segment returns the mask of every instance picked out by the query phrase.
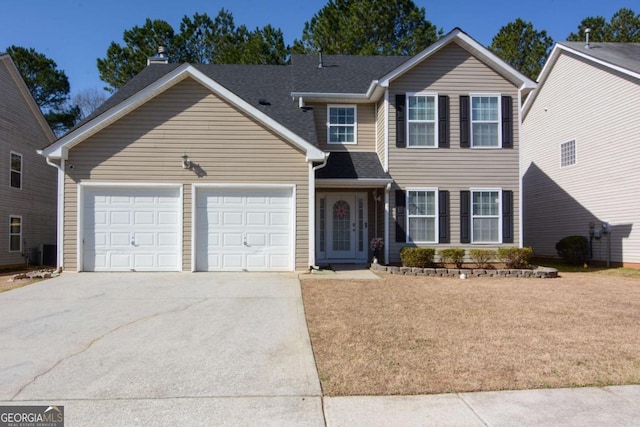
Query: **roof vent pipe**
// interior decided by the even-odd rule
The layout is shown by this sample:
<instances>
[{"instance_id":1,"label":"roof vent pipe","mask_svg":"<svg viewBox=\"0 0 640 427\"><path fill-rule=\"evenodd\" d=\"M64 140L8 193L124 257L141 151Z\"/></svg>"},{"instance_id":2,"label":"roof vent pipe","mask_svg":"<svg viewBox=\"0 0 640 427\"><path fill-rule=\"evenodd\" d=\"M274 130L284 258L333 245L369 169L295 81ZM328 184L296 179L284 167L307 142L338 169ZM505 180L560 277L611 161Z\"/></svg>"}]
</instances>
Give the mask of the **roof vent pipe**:
<instances>
[{"instance_id":1,"label":"roof vent pipe","mask_svg":"<svg viewBox=\"0 0 640 427\"><path fill-rule=\"evenodd\" d=\"M168 57L166 51L166 47L162 45L157 46L157 50L156 54L152 57L147 58L147 65L154 64L168 64Z\"/></svg>"},{"instance_id":2,"label":"roof vent pipe","mask_svg":"<svg viewBox=\"0 0 640 427\"><path fill-rule=\"evenodd\" d=\"M318 68L320 69L324 68L323 62L322 49L319 49L319 63Z\"/></svg>"},{"instance_id":3,"label":"roof vent pipe","mask_svg":"<svg viewBox=\"0 0 640 427\"><path fill-rule=\"evenodd\" d=\"M590 49L591 48L590 43L590 35L591 29L589 28L584 29L586 37L586 42L585 47L586 49Z\"/></svg>"}]
</instances>

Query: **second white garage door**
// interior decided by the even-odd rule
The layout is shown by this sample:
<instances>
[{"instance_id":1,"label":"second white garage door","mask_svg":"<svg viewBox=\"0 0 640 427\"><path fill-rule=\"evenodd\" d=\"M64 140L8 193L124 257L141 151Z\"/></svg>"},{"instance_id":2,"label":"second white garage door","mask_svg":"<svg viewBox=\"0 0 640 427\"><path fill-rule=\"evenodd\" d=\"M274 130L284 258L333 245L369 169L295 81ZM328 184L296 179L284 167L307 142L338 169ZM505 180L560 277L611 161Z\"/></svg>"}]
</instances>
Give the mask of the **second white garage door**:
<instances>
[{"instance_id":1,"label":"second white garage door","mask_svg":"<svg viewBox=\"0 0 640 427\"><path fill-rule=\"evenodd\" d=\"M196 193L196 222L195 229L196 271L293 271L293 197L291 188L265 189L217 189L197 188Z\"/></svg>"}]
</instances>

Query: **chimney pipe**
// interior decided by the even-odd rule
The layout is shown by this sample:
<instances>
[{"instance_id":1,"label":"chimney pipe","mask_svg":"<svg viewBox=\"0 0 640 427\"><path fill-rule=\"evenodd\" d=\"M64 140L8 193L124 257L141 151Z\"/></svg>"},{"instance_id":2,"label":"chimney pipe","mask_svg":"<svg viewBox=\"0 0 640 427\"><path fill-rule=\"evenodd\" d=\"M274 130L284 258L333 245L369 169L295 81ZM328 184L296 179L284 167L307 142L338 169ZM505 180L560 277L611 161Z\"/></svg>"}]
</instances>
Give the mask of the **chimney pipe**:
<instances>
[{"instance_id":1,"label":"chimney pipe","mask_svg":"<svg viewBox=\"0 0 640 427\"><path fill-rule=\"evenodd\" d=\"M591 29L589 28L584 29L586 37L586 42L585 47L586 49L590 49L591 48L590 43L590 35Z\"/></svg>"},{"instance_id":2,"label":"chimney pipe","mask_svg":"<svg viewBox=\"0 0 640 427\"><path fill-rule=\"evenodd\" d=\"M318 68L320 69L324 68L322 52L322 49L319 49L319 63Z\"/></svg>"},{"instance_id":3,"label":"chimney pipe","mask_svg":"<svg viewBox=\"0 0 640 427\"><path fill-rule=\"evenodd\" d=\"M154 64L168 64L168 57L166 53L166 47L160 44L157 48L157 52L153 57L149 57L147 60L147 65Z\"/></svg>"}]
</instances>

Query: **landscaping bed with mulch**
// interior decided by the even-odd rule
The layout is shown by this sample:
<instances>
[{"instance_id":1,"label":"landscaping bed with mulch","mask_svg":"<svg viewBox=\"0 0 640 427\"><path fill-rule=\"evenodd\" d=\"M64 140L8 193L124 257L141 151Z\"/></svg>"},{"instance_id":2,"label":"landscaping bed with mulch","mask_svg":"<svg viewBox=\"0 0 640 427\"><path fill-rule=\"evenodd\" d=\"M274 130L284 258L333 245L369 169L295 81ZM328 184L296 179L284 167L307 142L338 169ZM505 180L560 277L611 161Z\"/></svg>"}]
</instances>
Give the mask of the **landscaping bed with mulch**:
<instances>
[{"instance_id":1,"label":"landscaping bed with mulch","mask_svg":"<svg viewBox=\"0 0 640 427\"><path fill-rule=\"evenodd\" d=\"M479 277L462 280L458 278L393 275L385 274L380 281L308 280L301 282L306 316L324 394L329 396L352 395L394 395L625 384L640 384L640 280L597 273L560 273L560 277L552 280L535 278Z\"/></svg>"}]
</instances>

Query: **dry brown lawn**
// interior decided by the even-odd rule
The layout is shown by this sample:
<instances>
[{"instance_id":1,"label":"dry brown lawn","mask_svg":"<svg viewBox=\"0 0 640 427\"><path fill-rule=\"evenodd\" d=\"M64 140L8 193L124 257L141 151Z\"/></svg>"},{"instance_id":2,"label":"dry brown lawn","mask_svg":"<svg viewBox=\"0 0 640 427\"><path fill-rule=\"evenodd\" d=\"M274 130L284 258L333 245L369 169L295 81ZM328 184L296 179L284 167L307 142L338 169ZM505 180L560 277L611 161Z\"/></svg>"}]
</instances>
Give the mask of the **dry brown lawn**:
<instances>
[{"instance_id":1,"label":"dry brown lawn","mask_svg":"<svg viewBox=\"0 0 640 427\"><path fill-rule=\"evenodd\" d=\"M599 275L590 273L563 273L559 279L514 279L478 278L466 279L395 276L386 275L379 281L303 280L302 286L305 309L314 352L324 394L328 396L413 394L623 384L640 384L640 279Z\"/></svg>"}]
</instances>

